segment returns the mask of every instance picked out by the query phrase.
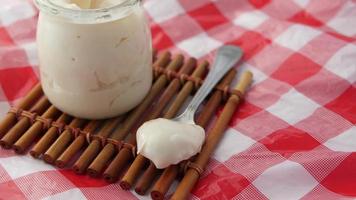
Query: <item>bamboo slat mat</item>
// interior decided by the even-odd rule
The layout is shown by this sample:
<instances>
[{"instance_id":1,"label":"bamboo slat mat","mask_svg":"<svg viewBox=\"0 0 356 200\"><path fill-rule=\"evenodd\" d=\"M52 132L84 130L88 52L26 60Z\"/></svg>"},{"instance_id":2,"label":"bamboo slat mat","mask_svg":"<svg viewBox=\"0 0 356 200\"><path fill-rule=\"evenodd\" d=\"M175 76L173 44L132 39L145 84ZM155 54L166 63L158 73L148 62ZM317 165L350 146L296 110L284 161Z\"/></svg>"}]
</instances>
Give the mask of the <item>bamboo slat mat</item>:
<instances>
[{"instance_id":1,"label":"bamboo slat mat","mask_svg":"<svg viewBox=\"0 0 356 200\"><path fill-rule=\"evenodd\" d=\"M40 83L36 85L23 99L18 105L12 108L2 121L0 125L0 145L6 149L12 149L19 154L29 153L35 158L43 160L47 163L62 168L71 168L77 174L87 174L92 177L102 177L108 182L112 183L120 180L120 186L124 189L134 188L137 194L144 195L152 188L151 195L153 199L163 199L175 179L187 175L194 180L182 180L182 184L178 186L177 191L172 198L180 199L186 196L199 178L211 154L229 122L236 107L241 101L246 88L251 81L251 74L246 72L236 88L230 88L230 84L234 80L236 73L235 69L230 70L215 88L203 105L196 119L197 124L206 128L220 106L225 107L213 128L205 131L210 133L200 155L178 165L171 166L163 170L156 169L154 165L147 159L140 155L136 155L136 132L139 126L146 121L160 117L167 118L173 118L183 109L188 97L192 95L202 83L204 77L208 72L209 63L205 61L200 63L194 58L185 59L182 55L173 56L168 52L163 52L157 58L155 52L153 65L154 75L154 81L151 89L143 101L134 109L128 113L114 118L102 120L89 120L76 118L63 113L52 105L43 93Z\"/></svg>"}]
</instances>

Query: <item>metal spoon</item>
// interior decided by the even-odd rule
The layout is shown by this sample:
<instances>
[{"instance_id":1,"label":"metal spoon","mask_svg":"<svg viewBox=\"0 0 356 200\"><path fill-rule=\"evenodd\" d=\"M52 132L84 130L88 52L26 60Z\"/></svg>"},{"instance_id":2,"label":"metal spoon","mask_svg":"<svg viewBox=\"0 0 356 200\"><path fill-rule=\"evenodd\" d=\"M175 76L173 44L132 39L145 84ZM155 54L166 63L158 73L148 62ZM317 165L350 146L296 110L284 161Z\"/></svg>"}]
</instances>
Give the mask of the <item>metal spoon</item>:
<instances>
[{"instance_id":1,"label":"metal spoon","mask_svg":"<svg viewBox=\"0 0 356 200\"><path fill-rule=\"evenodd\" d=\"M223 76L240 60L243 54L242 50L239 47L226 45L218 49L215 61L209 73L204 82L191 101L183 113L175 118L170 120L181 122L192 124L195 124L194 119L194 115L199 106L206 97Z\"/></svg>"}]
</instances>

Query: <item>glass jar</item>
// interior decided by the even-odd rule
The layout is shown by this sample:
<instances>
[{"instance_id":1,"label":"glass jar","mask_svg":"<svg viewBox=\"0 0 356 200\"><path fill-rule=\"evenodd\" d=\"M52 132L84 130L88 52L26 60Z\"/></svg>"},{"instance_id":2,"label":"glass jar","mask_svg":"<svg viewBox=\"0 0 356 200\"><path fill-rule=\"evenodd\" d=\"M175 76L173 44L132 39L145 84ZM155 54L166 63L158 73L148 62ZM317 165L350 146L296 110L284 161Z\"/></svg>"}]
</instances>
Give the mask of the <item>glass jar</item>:
<instances>
[{"instance_id":1,"label":"glass jar","mask_svg":"<svg viewBox=\"0 0 356 200\"><path fill-rule=\"evenodd\" d=\"M37 32L37 41L41 82L44 91L51 103L64 112L76 117L92 119L98 119L107 118L119 115L128 111L140 103L150 89L152 82L152 52L150 32L140 0L109 0L118 4L109 7L93 9L78 9L52 3L59 0L35 0L36 4L40 10Z\"/></svg>"}]
</instances>

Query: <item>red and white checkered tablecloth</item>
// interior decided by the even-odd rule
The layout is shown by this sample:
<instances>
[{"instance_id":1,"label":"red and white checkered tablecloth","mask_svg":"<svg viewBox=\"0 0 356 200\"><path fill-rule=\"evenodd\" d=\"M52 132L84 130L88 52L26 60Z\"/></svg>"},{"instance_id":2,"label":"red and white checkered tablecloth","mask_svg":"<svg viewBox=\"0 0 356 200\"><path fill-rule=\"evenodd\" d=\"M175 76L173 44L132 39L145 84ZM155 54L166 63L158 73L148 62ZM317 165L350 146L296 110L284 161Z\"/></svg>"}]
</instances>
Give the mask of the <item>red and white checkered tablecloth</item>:
<instances>
[{"instance_id":1,"label":"red and white checkered tablecloth","mask_svg":"<svg viewBox=\"0 0 356 200\"><path fill-rule=\"evenodd\" d=\"M215 49L224 44L233 44L241 46L245 53L242 64L238 69L249 69L255 74L254 82L244 104L240 107L196 188L192 192L191 199L356 199L356 0L193 0L147 0L144 4L152 29L154 46L159 49L167 49L204 59L212 60ZM60 170L28 156L19 156L8 150L0 150L0 199L147 199L134 193L121 190L117 184L108 184L103 181L75 175L68 169ZM4 115L12 104L26 93L38 80L35 34L38 11L29 0L0 0L0 116Z\"/></svg>"}]
</instances>

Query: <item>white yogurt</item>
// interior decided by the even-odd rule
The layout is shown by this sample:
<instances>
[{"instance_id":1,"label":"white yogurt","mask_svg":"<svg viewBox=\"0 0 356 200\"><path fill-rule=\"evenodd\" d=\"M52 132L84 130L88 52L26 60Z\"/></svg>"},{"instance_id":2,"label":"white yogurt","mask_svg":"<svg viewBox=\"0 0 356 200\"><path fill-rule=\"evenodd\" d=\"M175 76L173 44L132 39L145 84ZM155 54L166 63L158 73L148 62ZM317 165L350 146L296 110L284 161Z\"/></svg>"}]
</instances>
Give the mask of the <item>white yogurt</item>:
<instances>
[{"instance_id":1,"label":"white yogurt","mask_svg":"<svg viewBox=\"0 0 356 200\"><path fill-rule=\"evenodd\" d=\"M173 164L177 164L181 161L188 159L196 154L200 151L205 138L205 132L203 128L197 125L184 123L161 118L152 120L145 123L138 129L136 137L137 141L137 147L138 153L151 160L157 168L161 169Z\"/></svg>"},{"instance_id":2,"label":"white yogurt","mask_svg":"<svg viewBox=\"0 0 356 200\"><path fill-rule=\"evenodd\" d=\"M41 82L45 93L53 104L61 110L77 117L95 119L112 117L127 112L141 102L151 87L152 77L152 70L151 66L152 58L151 38L142 7L136 4L124 15L117 18L113 17L108 20L93 20L88 23L81 23L65 17L54 15L48 12L41 12L39 17L37 35L38 51L40 67ZM70 12L82 12L81 7L69 0L49 0L60 7L71 8ZM109 7L120 3L124 0L97 0L94 8ZM80 13L81 18L85 18L86 13Z\"/></svg>"}]
</instances>

